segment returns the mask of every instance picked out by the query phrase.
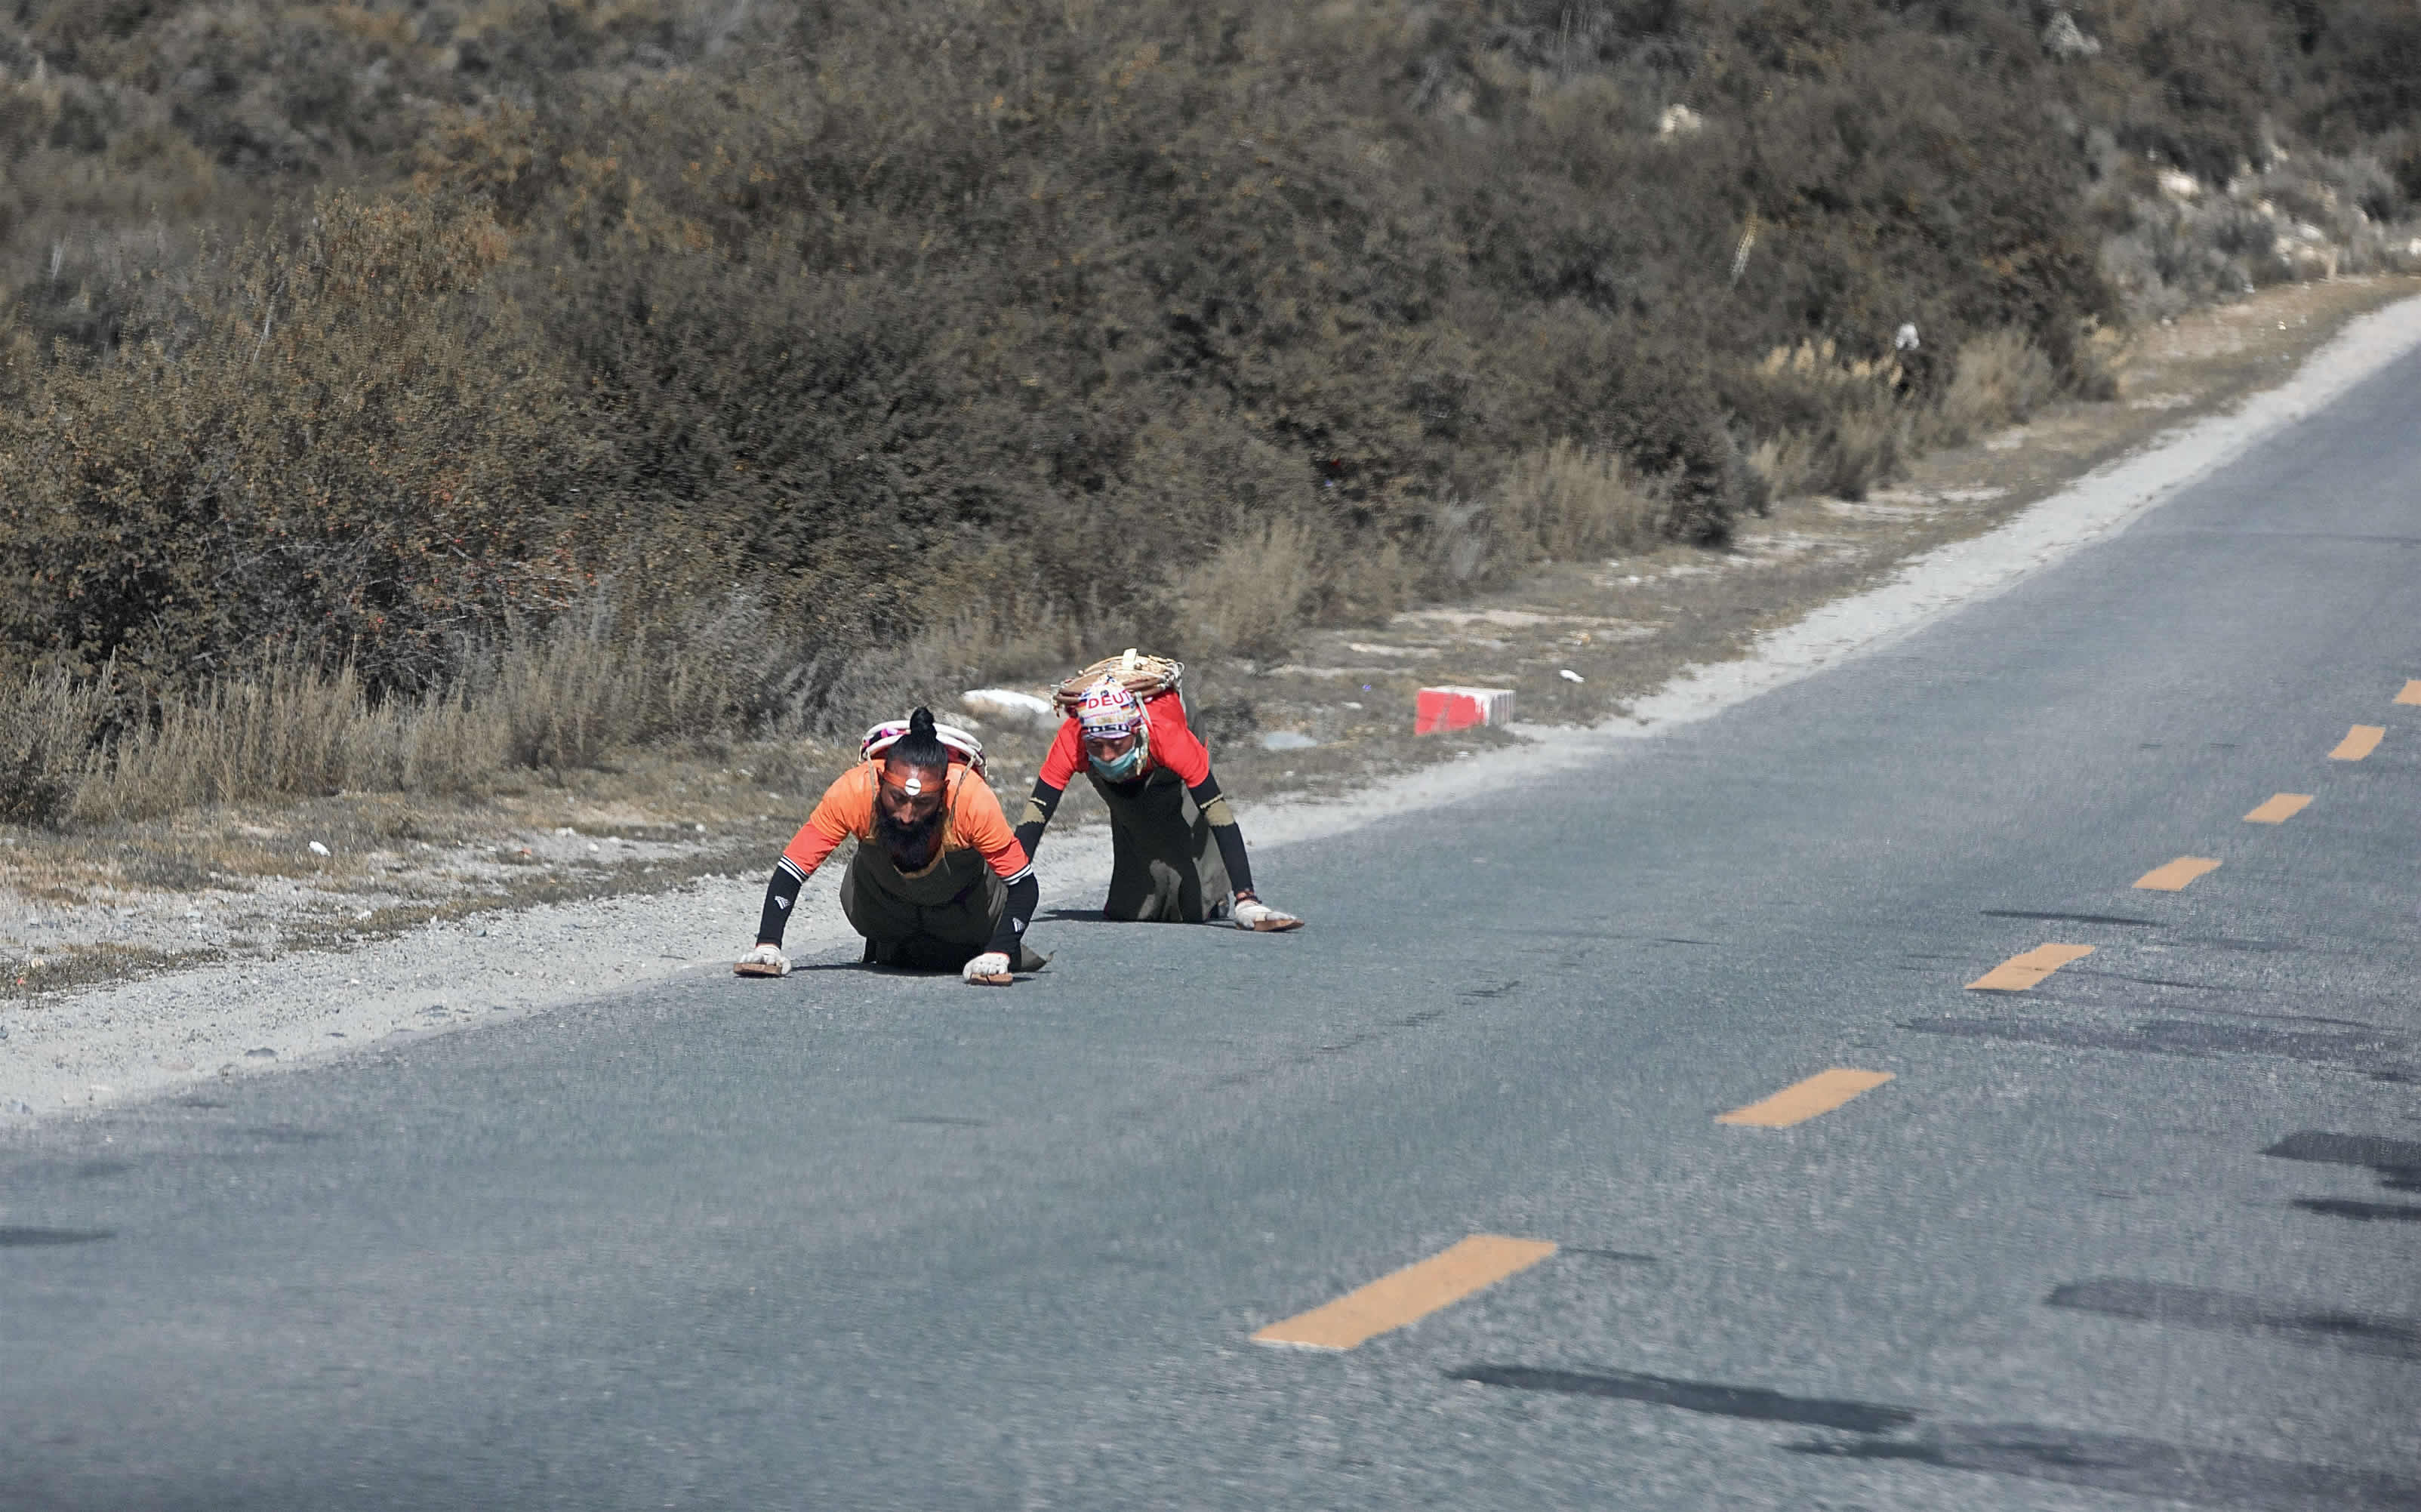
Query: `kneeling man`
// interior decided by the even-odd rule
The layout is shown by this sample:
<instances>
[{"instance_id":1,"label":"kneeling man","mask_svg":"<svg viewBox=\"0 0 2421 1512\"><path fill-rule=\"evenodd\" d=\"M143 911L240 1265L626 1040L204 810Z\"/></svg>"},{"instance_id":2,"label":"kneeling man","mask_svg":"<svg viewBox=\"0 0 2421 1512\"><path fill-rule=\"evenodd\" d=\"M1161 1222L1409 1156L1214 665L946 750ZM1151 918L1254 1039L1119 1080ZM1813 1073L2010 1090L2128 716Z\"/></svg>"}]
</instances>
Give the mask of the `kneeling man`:
<instances>
[{"instance_id":1,"label":"kneeling man","mask_svg":"<svg viewBox=\"0 0 2421 1512\"><path fill-rule=\"evenodd\" d=\"M1028 858L980 773L981 748L956 731L959 760L938 731L930 710L919 707L905 725L880 725L866 739L867 760L835 781L778 860L767 889L756 946L734 969L742 975L783 975L791 968L780 950L787 919L805 881L845 838L859 841L839 886L843 913L867 942L867 962L960 972L970 984L1007 985L1013 971L1038 971L1044 963L1022 941L1039 895Z\"/></svg>"}]
</instances>

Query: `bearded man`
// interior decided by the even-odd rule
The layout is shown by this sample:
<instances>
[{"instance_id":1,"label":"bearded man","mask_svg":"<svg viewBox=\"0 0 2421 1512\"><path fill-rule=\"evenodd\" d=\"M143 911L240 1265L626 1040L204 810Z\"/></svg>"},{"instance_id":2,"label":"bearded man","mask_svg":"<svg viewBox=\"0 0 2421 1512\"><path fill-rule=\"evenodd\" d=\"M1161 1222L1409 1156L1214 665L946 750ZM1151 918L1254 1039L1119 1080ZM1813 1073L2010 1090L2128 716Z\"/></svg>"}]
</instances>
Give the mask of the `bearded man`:
<instances>
[{"instance_id":1,"label":"bearded man","mask_svg":"<svg viewBox=\"0 0 2421 1512\"><path fill-rule=\"evenodd\" d=\"M788 917L804 882L846 838L859 841L838 889L843 912L866 943L866 962L933 970L958 970L971 985L1008 985L1014 971L1034 972L1046 963L1022 941L1039 896L1028 857L981 775L981 747L957 730L946 742L929 709L917 708L905 725L877 725L864 743L867 759L834 782L778 860L768 886L756 947L734 967L738 974L779 976L791 969L780 947Z\"/></svg>"},{"instance_id":2,"label":"bearded man","mask_svg":"<svg viewBox=\"0 0 2421 1512\"><path fill-rule=\"evenodd\" d=\"M1124 660L1076 693L1073 678L1067 688L1074 706L1054 740L1022 816L1016 837L1030 857L1074 773L1083 769L1110 811L1114 871L1102 911L1112 920L1200 922L1225 918L1243 928L1268 933L1299 928L1302 921L1261 901L1255 892L1242 832L1213 773L1207 749L1190 728L1175 683L1179 668L1129 650ZM1126 684L1129 678L1159 691L1143 697Z\"/></svg>"}]
</instances>

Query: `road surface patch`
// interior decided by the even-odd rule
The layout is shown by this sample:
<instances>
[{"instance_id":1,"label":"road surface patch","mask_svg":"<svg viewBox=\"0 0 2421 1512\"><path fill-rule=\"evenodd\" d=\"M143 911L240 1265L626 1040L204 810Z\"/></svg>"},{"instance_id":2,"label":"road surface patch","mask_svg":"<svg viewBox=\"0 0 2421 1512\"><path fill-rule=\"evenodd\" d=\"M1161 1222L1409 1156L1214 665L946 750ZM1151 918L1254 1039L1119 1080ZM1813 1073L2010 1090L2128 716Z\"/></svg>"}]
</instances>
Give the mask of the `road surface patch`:
<instances>
[{"instance_id":1,"label":"road surface patch","mask_svg":"<svg viewBox=\"0 0 2421 1512\"><path fill-rule=\"evenodd\" d=\"M2366 1222L2375 1221L2421 1222L2421 1205L2370 1202L2356 1199L2304 1197L2293 1199L2291 1206L2299 1209L2330 1216Z\"/></svg>"},{"instance_id":2,"label":"road surface patch","mask_svg":"<svg viewBox=\"0 0 2421 1512\"><path fill-rule=\"evenodd\" d=\"M2198 878L2219 867L2221 862L2215 859L2187 856L2176 859L2145 874L2132 885L2140 890L2180 891Z\"/></svg>"},{"instance_id":3,"label":"road surface patch","mask_svg":"<svg viewBox=\"0 0 2421 1512\"><path fill-rule=\"evenodd\" d=\"M2386 1473L2267 1458L2197 1446L2023 1424L1949 1425L1920 1429L1913 1436L1808 1441L1785 1446L1790 1453L1873 1461L1899 1461L2084 1487L2132 1496L2213 1505L2285 1509L2396 1509L2415 1506L2421 1484Z\"/></svg>"},{"instance_id":4,"label":"road surface patch","mask_svg":"<svg viewBox=\"0 0 2421 1512\"><path fill-rule=\"evenodd\" d=\"M1708 1414L1757 1421L1777 1422L1861 1433L1883 1433L1909 1426L1921 1417L1917 1411L1892 1405L1850 1400L1794 1396L1766 1389L1620 1371L1580 1371L1511 1365L1476 1364L1445 1373L1450 1380L1514 1389L1635 1401Z\"/></svg>"},{"instance_id":5,"label":"road surface patch","mask_svg":"<svg viewBox=\"0 0 2421 1512\"><path fill-rule=\"evenodd\" d=\"M2261 1151L2264 1156L2299 1161L2366 1166L2394 1190L2421 1192L2421 1142L2379 1136L2355 1135L2318 1130L2298 1130Z\"/></svg>"},{"instance_id":6,"label":"road surface patch","mask_svg":"<svg viewBox=\"0 0 2421 1512\"><path fill-rule=\"evenodd\" d=\"M0 1248L37 1247L52 1247L99 1242L115 1237L114 1230L28 1226L0 1226Z\"/></svg>"},{"instance_id":7,"label":"road surface patch","mask_svg":"<svg viewBox=\"0 0 2421 1512\"><path fill-rule=\"evenodd\" d=\"M2306 1064L2350 1066L2399 1084L2421 1079L2421 1065L2396 1058L2403 1044L2400 1037L2360 1028L2334 1032L2290 1031L2171 1019L2146 1020L2125 1029L2021 1017L2002 1019L1924 1019L1900 1021L1899 1028L1914 1032L2083 1049L2205 1058L2223 1053L2267 1055Z\"/></svg>"},{"instance_id":8,"label":"road surface patch","mask_svg":"<svg viewBox=\"0 0 2421 1512\"><path fill-rule=\"evenodd\" d=\"M1252 1335L1254 1343L1333 1350L1349 1350L1375 1336L1410 1324L1542 1261L1557 1251L1554 1242L1490 1235L1472 1235L1431 1257L1391 1273L1317 1308L1266 1327Z\"/></svg>"},{"instance_id":9,"label":"road surface patch","mask_svg":"<svg viewBox=\"0 0 2421 1512\"><path fill-rule=\"evenodd\" d=\"M2121 1279L2101 1279L2061 1285L2045 1299L2048 1305L2124 1318L2210 1331L2257 1333L2309 1345L2408 1360L2421 1360L2421 1319L2357 1314L2337 1308L2172 1284Z\"/></svg>"},{"instance_id":10,"label":"road surface patch","mask_svg":"<svg viewBox=\"0 0 2421 1512\"><path fill-rule=\"evenodd\" d=\"M2331 759L2351 761L2364 759L2377 748L2385 734L2383 726L2352 725L2345 739L2329 754Z\"/></svg>"},{"instance_id":11,"label":"road surface patch","mask_svg":"<svg viewBox=\"0 0 2421 1512\"><path fill-rule=\"evenodd\" d=\"M2394 702L2399 705L2421 705L2421 679L2408 679L2399 693L2396 695Z\"/></svg>"},{"instance_id":12,"label":"road surface patch","mask_svg":"<svg viewBox=\"0 0 2421 1512\"><path fill-rule=\"evenodd\" d=\"M2008 959L1983 976L1966 985L1968 990L2015 991L2032 989L2061 966L2093 953L2094 946L2065 943L2046 943Z\"/></svg>"},{"instance_id":13,"label":"road surface patch","mask_svg":"<svg viewBox=\"0 0 2421 1512\"><path fill-rule=\"evenodd\" d=\"M1718 1115L1715 1121L1726 1125L1768 1128L1787 1128L1826 1113L1895 1078L1893 1073L1834 1067L1788 1087L1761 1100Z\"/></svg>"},{"instance_id":14,"label":"road surface patch","mask_svg":"<svg viewBox=\"0 0 2421 1512\"><path fill-rule=\"evenodd\" d=\"M2243 817L2246 822L2279 824L2298 814L2313 801L2312 795L2282 793L2274 795Z\"/></svg>"},{"instance_id":15,"label":"road surface patch","mask_svg":"<svg viewBox=\"0 0 2421 1512\"><path fill-rule=\"evenodd\" d=\"M1985 917L2011 918L2050 922L2103 924L2127 927L2165 927L2160 921L2134 916L2018 910L1986 909L1978 912Z\"/></svg>"}]
</instances>

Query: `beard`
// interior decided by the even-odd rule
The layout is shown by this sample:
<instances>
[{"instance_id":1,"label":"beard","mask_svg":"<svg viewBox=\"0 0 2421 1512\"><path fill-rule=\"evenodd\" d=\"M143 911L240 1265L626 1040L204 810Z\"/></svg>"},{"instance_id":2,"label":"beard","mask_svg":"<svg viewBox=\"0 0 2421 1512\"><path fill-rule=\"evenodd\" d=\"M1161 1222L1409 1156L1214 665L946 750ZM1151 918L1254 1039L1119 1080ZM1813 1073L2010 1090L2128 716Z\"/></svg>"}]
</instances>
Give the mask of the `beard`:
<instances>
[{"instance_id":1,"label":"beard","mask_svg":"<svg viewBox=\"0 0 2421 1512\"><path fill-rule=\"evenodd\" d=\"M940 808L922 821L898 821L878 808L874 818L876 838L896 866L904 871L916 871L929 864L939 841L945 814Z\"/></svg>"}]
</instances>

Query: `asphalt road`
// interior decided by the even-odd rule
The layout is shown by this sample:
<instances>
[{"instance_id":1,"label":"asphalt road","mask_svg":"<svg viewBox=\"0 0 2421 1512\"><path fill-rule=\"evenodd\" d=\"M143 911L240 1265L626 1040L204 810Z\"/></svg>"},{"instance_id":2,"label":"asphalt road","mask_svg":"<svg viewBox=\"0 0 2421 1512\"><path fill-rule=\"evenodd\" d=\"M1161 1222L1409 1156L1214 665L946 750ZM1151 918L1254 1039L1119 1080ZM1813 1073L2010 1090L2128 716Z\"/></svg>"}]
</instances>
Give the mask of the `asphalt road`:
<instances>
[{"instance_id":1,"label":"asphalt road","mask_svg":"<svg viewBox=\"0 0 2421 1512\"><path fill-rule=\"evenodd\" d=\"M828 962L775 984L705 979L5 1138L0 1167L0 1504L11 1508L1224 1507L2018 1508L2421 1507L2421 707L2393 701L2421 671L2421 359L2408 359L2112 539L1892 647L1572 775L1258 860L1271 894L1314 921L1297 936L1047 919L1048 973L1004 993ZM1552 1255L1346 1351L1271 1347L1251 1336L1475 1235L1552 1241ZM1895 1078L1788 1128L1716 1120L1832 1067ZM2095 947L2023 991L1967 990L1999 962L2050 943ZM2177 892L2132 884L2181 856L2221 863ZM2313 800L2278 825L2241 818L2277 792ZM2329 756L2354 725L2385 731L2362 760Z\"/></svg>"}]
</instances>

